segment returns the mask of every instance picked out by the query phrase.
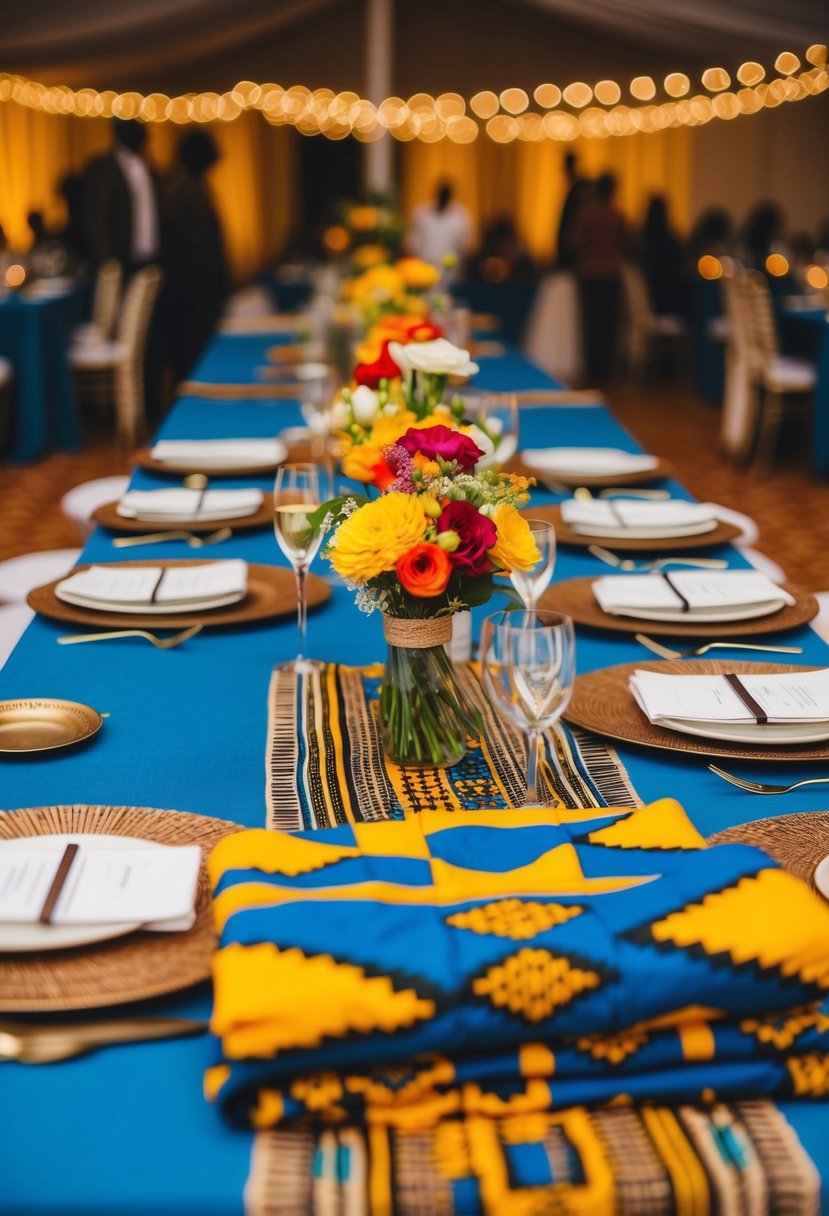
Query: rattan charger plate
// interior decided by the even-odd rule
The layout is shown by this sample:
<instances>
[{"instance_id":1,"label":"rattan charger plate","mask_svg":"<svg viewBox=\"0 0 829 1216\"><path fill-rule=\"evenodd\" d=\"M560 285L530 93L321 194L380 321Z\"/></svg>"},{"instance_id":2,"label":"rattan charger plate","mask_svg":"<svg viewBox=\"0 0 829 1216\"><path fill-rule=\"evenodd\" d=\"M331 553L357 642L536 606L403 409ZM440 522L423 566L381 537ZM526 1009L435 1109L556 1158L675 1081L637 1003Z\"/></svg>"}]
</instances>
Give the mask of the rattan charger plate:
<instances>
[{"instance_id":1,"label":"rattan charger plate","mask_svg":"<svg viewBox=\"0 0 829 1216\"><path fill-rule=\"evenodd\" d=\"M225 836L243 829L238 824L191 813L132 807L77 805L34 808L0 813L0 840L67 832L131 836L168 845L200 845L203 859L196 899L196 922L189 931L181 933L138 932L97 944L50 953L0 954L0 1009L4 1012L51 1012L99 1008L160 996L208 980L216 940L210 906L210 891L204 860L214 845Z\"/></svg>"},{"instance_id":2,"label":"rattan charger plate","mask_svg":"<svg viewBox=\"0 0 829 1216\"><path fill-rule=\"evenodd\" d=\"M802 879L815 889L814 877L817 866L829 853L829 811L816 811L765 818L726 829L709 837L707 844L740 843L760 847L771 856L784 868Z\"/></svg>"},{"instance_id":3,"label":"rattan charger plate","mask_svg":"<svg viewBox=\"0 0 829 1216\"><path fill-rule=\"evenodd\" d=\"M669 538L632 539L609 536L587 535L572 530L562 517L561 507L556 505L525 509L522 513L527 518L546 520L552 524L555 530L557 542L566 546L586 547L596 545L615 550L649 552L667 552L675 549L683 551L702 549L733 541L741 534L739 528L719 520L716 527L708 532L685 536Z\"/></svg>"},{"instance_id":4,"label":"rattan charger plate","mask_svg":"<svg viewBox=\"0 0 829 1216\"><path fill-rule=\"evenodd\" d=\"M763 617L723 623L708 623L698 617L687 623L662 622L630 617L614 616L601 609L591 588L597 576L566 580L553 585L540 598L539 607L569 615L578 625L605 630L682 638L716 639L762 635L780 632L806 624L816 616L819 610L818 602L812 594L792 584L784 584L784 588L795 598L795 604Z\"/></svg>"},{"instance_id":5,"label":"rattan charger plate","mask_svg":"<svg viewBox=\"0 0 829 1216\"><path fill-rule=\"evenodd\" d=\"M250 476L265 476L274 473L278 465L273 462L247 466L235 466L231 468L220 468L212 466L199 467L198 462L162 462L153 458L150 447L143 447L134 454L133 463L137 466L162 475L181 476L202 473L211 478L232 478Z\"/></svg>"},{"instance_id":6,"label":"rattan charger plate","mask_svg":"<svg viewBox=\"0 0 829 1216\"><path fill-rule=\"evenodd\" d=\"M236 531L266 528L273 525L273 505L269 496L265 496L259 508L252 514L227 518L212 518L208 520L187 520L183 521L139 519L120 515L117 510L119 503L115 501L98 507L92 517L96 523L112 531L137 534L173 531L185 531L197 534L207 534L226 527Z\"/></svg>"},{"instance_id":7,"label":"rattan charger plate","mask_svg":"<svg viewBox=\"0 0 829 1216\"><path fill-rule=\"evenodd\" d=\"M611 475L578 476L570 473L559 473L532 467L526 464L520 454L509 461L505 467L510 471L529 477L536 478L542 487L546 482L562 484L570 488L584 487L595 488L626 487L644 485L670 477L673 470L672 464L663 458L658 458L655 466L649 469Z\"/></svg>"},{"instance_id":8,"label":"rattan charger plate","mask_svg":"<svg viewBox=\"0 0 829 1216\"><path fill-rule=\"evenodd\" d=\"M292 571L267 565L248 564L248 591L242 600L224 607L171 614L157 614L121 613L75 606L60 600L54 592L61 578L35 589L27 596L27 602L37 612L50 618L74 624L128 628L184 628L200 622L205 627L245 624L293 613L297 607L295 576ZM315 608L328 600L331 594L329 586L317 576L309 575L306 583L308 608ZM165 559L156 561L146 560L117 563L124 566L176 566L205 564L195 559ZM77 566L75 572L83 570L89 566Z\"/></svg>"},{"instance_id":9,"label":"rattan charger plate","mask_svg":"<svg viewBox=\"0 0 829 1216\"><path fill-rule=\"evenodd\" d=\"M681 670L676 662L637 662L599 670L576 678L572 699L564 717L570 723L602 736L657 749L699 755L783 762L829 760L829 745L827 741L802 745L749 745L687 735L651 724L636 702L628 686L629 677L637 669L669 674L714 675L725 672L754 675L816 670L814 665L807 666L731 661L694 660L682 662Z\"/></svg>"}]
</instances>

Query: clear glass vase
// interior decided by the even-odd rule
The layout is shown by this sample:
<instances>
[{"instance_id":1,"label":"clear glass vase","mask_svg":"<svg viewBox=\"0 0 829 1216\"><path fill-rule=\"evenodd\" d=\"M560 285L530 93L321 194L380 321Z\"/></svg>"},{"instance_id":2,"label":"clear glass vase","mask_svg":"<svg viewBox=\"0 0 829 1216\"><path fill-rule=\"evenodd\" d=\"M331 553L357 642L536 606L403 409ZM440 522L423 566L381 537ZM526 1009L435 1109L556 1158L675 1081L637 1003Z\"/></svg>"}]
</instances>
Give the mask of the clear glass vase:
<instances>
[{"instance_id":1,"label":"clear glass vase","mask_svg":"<svg viewBox=\"0 0 829 1216\"><path fill-rule=\"evenodd\" d=\"M443 645L413 648L389 643L384 677L380 695L380 716L382 740L388 758L401 766L428 767L447 767L459 761L467 751L469 738L479 738L482 724L479 712L467 703L465 695L457 680L454 667Z\"/></svg>"}]
</instances>

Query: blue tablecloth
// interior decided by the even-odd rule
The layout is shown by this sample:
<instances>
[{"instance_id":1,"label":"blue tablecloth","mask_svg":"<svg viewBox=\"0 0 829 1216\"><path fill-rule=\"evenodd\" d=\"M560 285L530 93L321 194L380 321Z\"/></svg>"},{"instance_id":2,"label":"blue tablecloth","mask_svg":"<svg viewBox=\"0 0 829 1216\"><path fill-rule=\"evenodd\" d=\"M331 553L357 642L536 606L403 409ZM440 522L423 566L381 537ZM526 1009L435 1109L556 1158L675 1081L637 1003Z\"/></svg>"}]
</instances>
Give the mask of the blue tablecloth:
<instances>
[{"instance_id":1,"label":"blue tablecloth","mask_svg":"<svg viewBox=\"0 0 829 1216\"><path fill-rule=\"evenodd\" d=\"M137 639L91 647L57 647L55 639L66 627L38 617L0 674L0 697L47 695L77 699L110 713L102 731L89 745L39 760L0 761L0 805L5 808L77 802L173 808L221 816L248 825L263 825L266 695L271 665L295 653L295 624L291 618L242 629L208 630L176 651L159 652ZM0 1208L6 1216L112 1216L113 1212L171 1216L241 1216L252 1139L249 1133L228 1131L200 1096L205 1044L195 1040L111 1048L81 1060L35 1068L3 1063L0 1111ZM825 805L826 792L803 790L769 807L708 774L705 758L620 746L619 753L642 799L676 795L704 834L766 814L815 809ZM300 420L294 404L181 399L164 422L161 433L167 438L269 435ZM334 586L330 602L309 618L309 651L318 658L359 663L380 659L385 651L379 619L359 614L347 589ZM529 447L545 443L613 445L635 452L637 443L603 407L567 407L522 410L522 442ZM579 632L578 671L649 657L629 635ZM829 1180L829 1151L825 1137L828 1104L788 1103L783 1106L809 1152ZM516 355L482 362L481 387L536 387L540 373ZM240 533L214 554L285 565L271 532ZM143 1011L207 1016L209 993L200 990L148 1004ZM557 579L607 571L583 550L561 549ZM804 662L827 663L829 651L813 632L805 627L790 637L805 645ZM119 560L109 535L98 530L89 541L83 558L100 562ZM220 339L203 361L217 374L226 352L230 363L240 355L239 339ZM175 542L132 551L133 557L191 556L191 551ZM774 765L750 764L750 773L764 779L780 776ZM164 483L154 473L139 471L133 484L146 488ZM721 548L735 567L745 563L733 549ZM824 1185L824 1209L829 1214L829 1189Z\"/></svg>"},{"instance_id":2,"label":"blue tablecloth","mask_svg":"<svg viewBox=\"0 0 829 1216\"><path fill-rule=\"evenodd\" d=\"M787 347L806 354L817 361L817 382L814 395L812 441L812 461L815 474L821 477L829 477L829 320L825 309L784 309L782 315L786 324Z\"/></svg>"},{"instance_id":3,"label":"blue tablecloth","mask_svg":"<svg viewBox=\"0 0 829 1216\"><path fill-rule=\"evenodd\" d=\"M452 294L458 304L464 304L474 312L494 315L498 318L500 333L508 342L519 344L538 290L537 283L513 283L495 284L469 281L452 286Z\"/></svg>"},{"instance_id":4,"label":"blue tablecloth","mask_svg":"<svg viewBox=\"0 0 829 1216\"><path fill-rule=\"evenodd\" d=\"M55 448L72 450L81 447L82 440L67 357L67 343L71 326L81 319L83 295L76 290L62 296L40 299L27 299L25 295L10 294L0 302L0 354L11 360L14 370L13 400L10 457L16 461L32 460Z\"/></svg>"}]
</instances>

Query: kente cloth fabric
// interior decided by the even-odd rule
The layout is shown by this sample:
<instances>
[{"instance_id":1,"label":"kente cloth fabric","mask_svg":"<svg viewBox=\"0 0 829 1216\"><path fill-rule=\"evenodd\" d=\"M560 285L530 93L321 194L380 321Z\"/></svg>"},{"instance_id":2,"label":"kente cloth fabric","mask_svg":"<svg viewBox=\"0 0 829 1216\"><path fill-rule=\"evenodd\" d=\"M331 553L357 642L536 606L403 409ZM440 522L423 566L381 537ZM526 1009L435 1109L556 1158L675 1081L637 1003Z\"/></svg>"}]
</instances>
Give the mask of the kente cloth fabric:
<instances>
[{"instance_id":1,"label":"kente cloth fabric","mask_svg":"<svg viewBox=\"0 0 829 1216\"><path fill-rule=\"evenodd\" d=\"M324 831L285 833L254 829L228 837L208 862L220 945L214 960L214 1053L205 1088L230 1123L263 1129L307 1119L421 1130L455 1117L502 1117L616 1102L714 1102L765 1095L818 1097L829 1093L829 1012L821 1002L829 983L829 909L816 894L757 849L736 844L707 848L678 803L667 799L639 809L424 812L396 821L348 824Z\"/></svg>"},{"instance_id":2,"label":"kente cloth fabric","mask_svg":"<svg viewBox=\"0 0 829 1216\"><path fill-rule=\"evenodd\" d=\"M525 742L518 731L504 723L482 689L476 665L457 665L456 674L469 703L480 712L484 725L480 740L471 740L467 755L449 769L418 769L394 765L383 754L377 709L383 666L358 667L330 664L298 674L292 667L276 667L270 681L266 767L267 827L289 831L330 827L340 823L396 819L411 811L492 809L522 805L526 795ZM547 803L573 809L580 806L639 804L638 798L614 749L598 738L561 725L545 735L539 767L539 790Z\"/></svg>"},{"instance_id":3,"label":"kente cloth fabric","mask_svg":"<svg viewBox=\"0 0 829 1216\"><path fill-rule=\"evenodd\" d=\"M500 1119L473 1117L444 1120L433 1128L413 1132L378 1126L260 1132L256 1140L245 1198L247 1216L317 1216L393 1212L398 1216L482 1216L493 1212L505 1216L706 1216L816 1216L819 1206L819 1175L789 1124L771 1101L765 1099L707 1107L651 1106L594 1110L579 1107L557 1114L516 1115Z\"/></svg>"}]
</instances>

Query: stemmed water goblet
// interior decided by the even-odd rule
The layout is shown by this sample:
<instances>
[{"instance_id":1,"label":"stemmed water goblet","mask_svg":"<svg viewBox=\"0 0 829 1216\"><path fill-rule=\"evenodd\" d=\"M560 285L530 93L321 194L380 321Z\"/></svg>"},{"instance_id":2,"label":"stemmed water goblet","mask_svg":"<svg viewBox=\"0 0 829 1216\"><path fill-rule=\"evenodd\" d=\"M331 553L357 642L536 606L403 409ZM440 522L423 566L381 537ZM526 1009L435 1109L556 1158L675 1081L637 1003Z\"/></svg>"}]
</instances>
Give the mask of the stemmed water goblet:
<instances>
[{"instance_id":1,"label":"stemmed water goblet","mask_svg":"<svg viewBox=\"0 0 829 1216\"><path fill-rule=\"evenodd\" d=\"M556 723L570 702L575 676L575 638L572 620L562 614L545 611L507 611L491 614L483 621L480 656L484 687L491 702L506 721L527 736L526 806L538 806L537 773L538 748L543 733Z\"/></svg>"},{"instance_id":2,"label":"stemmed water goblet","mask_svg":"<svg viewBox=\"0 0 829 1216\"><path fill-rule=\"evenodd\" d=\"M530 571L522 571L514 568L510 573L510 581L528 610L535 608L540 597L551 583L556 557L556 535L553 525L544 520L528 519L527 522L540 556L539 560Z\"/></svg>"}]
</instances>

